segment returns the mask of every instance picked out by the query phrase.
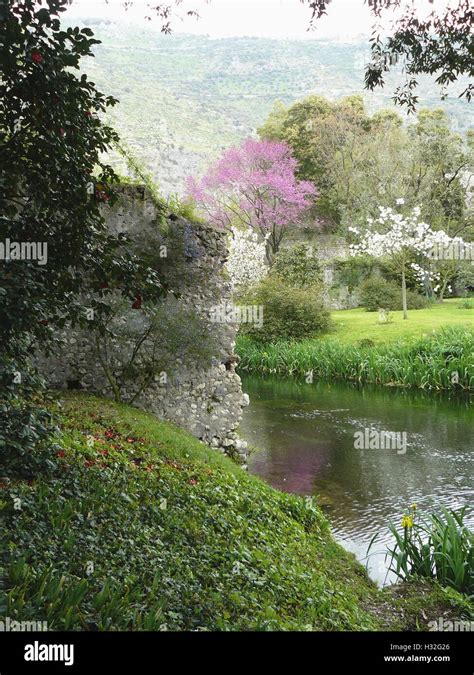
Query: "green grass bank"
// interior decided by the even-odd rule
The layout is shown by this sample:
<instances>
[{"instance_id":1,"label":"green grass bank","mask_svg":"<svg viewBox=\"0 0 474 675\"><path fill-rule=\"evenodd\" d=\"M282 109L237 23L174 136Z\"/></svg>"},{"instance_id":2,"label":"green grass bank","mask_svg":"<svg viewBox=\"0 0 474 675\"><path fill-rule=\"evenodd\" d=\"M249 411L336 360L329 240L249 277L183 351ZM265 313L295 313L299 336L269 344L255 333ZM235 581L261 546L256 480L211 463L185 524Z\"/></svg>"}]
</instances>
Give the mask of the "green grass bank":
<instances>
[{"instance_id":1,"label":"green grass bank","mask_svg":"<svg viewBox=\"0 0 474 675\"><path fill-rule=\"evenodd\" d=\"M47 621L49 630L369 630L425 628L429 620L442 615L459 618L466 606L463 597L432 584L404 585L411 602L402 601L391 590L379 591L367 577L363 568L333 540L326 518L314 503L275 490L180 429L138 410L83 394L61 396L62 405L56 462L50 473L31 481L12 481L0 491L3 586L0 603L11 620Z\"/></svg>"},{"instance_id":2,"label":"green grass bank","mask_svg":"<svg viewBox=\"0 0 474 675\"><path fill-rule=\"evenodd\" d=\"M258 344L245 336L238 336L236 350L241 360L239 366L240 370L251 373L307 376L310 372L315 379L338 379L364 383L417 388L438 391L474 391L474 330L460 326L442 329L425 337L416 337L400 339L384 344L364 341L360 342L345 342L334 336L298 342L281 342L270 344ZM349 327L348 332L354 337Z\"/></svg>"}]
</instances>

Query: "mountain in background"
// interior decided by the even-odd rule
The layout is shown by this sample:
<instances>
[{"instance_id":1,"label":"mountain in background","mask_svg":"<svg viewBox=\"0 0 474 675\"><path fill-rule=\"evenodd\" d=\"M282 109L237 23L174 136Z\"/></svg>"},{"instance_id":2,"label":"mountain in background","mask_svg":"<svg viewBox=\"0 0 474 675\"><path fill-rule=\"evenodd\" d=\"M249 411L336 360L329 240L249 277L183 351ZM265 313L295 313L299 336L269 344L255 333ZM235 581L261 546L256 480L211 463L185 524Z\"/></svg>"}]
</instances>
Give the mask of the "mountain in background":
<instances>
[{"instance_id":1,"label":"mountain in background","mask_svg":"<svg viewBox=\"0 0 474 675\"><path fill-rule=\"evenodd\" d=\"M363 91L364 64L369 54L368 43L346 43L314 39L288 40L243 37L214 39L204 36L178 34L167 36L153 30L126 23L91 18L73 23L88 25L103 43L95 47L95 58L88 58L85 69L104 94L114 96L121 101L110 113L110 121L134 154L158 182L163 194L182 193L186 176L201 171L226 148L255 133L277 100L288 104L314 93L333 99L356 93L364 93L367 109L372 112L382 107L393 107L391 97L398 80L393 76L387 79L387 88L372 93ZM455 129L463 132L472 125L472 107L454 95L441 102L439 89L430 81L422 79L419 91L420 107L442 107L450 114ZM122 173L126 173L125 164L115 156L112 162Z\"/></svg>"}]
</instances>

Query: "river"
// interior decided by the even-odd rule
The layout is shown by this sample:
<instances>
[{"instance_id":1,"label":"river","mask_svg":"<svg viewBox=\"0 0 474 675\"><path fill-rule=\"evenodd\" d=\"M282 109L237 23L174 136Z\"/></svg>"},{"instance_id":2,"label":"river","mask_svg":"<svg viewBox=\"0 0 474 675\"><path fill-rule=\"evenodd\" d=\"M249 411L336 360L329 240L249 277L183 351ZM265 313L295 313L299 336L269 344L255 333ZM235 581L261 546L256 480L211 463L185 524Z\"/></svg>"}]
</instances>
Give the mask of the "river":
<instances>
[{"instance_id":1,"label":"river","mask_svg":"<svg viewBox=\"0 0 474 675\"><path fill-rule=\"evenodd\" d=\"M380 533L372 551L383 551L392 540L386 525L391 521L397 524L413 502L419 513L444 506L455 509L467 504L474 505L474 455L473 448L474 410L468 398L448 397L383 387L357 386L346 383L319 382L311 384L290 379L243 375L243 387L250 397L250 405L245 411L239 434L259 450L251 455L248 469L278 489L302 495L315 495L329 517L335 538L365 564L367 547L376 531ZM354 433L399 432L405 443L390 449L357 449ZM382 585L386 577L387 569L384 553L369 557L368 566L370 575ZM472 508L467 523L474 524ZM391 574L386 582L395 580Z\"/></svg>"}]
</instances>

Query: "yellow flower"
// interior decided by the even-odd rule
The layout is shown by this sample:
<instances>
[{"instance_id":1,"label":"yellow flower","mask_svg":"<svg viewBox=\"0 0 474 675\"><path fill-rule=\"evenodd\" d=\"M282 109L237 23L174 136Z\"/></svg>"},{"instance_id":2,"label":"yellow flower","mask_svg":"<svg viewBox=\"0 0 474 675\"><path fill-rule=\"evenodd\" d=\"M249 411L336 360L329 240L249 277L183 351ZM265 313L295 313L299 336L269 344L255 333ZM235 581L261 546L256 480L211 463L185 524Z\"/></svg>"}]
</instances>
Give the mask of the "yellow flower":
<instances>
[{"instance_id":1,"label":"yellow flower","mask_svg":"<svg viewBox=\"0 0 474 675\"><path fill-rule=\"evenodd\" d=\"M410 508L415 511L417 508L417 504L415 503L413 503Z\"/></svg>"},{"instance_id":2,"label":"yellow flower","mask_svg":"<svg viewBox=\"0 0 474 675\"><path fill-rule=\"evenodd\" d=\"M405 514L402 518L401 525L403 528L409 528L413 527L413 520L412 516L406 515Z\"/></svg>"}]
</instances>

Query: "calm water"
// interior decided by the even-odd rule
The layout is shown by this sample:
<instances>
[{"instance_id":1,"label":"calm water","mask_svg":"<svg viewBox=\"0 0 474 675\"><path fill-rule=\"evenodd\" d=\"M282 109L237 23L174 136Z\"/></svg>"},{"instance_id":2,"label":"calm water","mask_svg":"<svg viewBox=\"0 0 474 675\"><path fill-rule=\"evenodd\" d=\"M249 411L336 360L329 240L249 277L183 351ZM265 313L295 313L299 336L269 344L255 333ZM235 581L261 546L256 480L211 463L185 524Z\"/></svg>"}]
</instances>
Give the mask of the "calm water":
<instances>
[{"instance_id":1,"label":"calm water","mask_svg":"<svg viewBox=\"0 0 474 675\"><path fill-rule=\"evenodd\" d=\"M251 401L240 428L240 435L261 450L250 457L249 469L279 489L303 495L317 495L331 521L335 537L365 563L366 550L373 535L380 530L380 540L372 550L381 550L391 540L386 525L391 520L398 524L402 514L414 501L421 511L442 505L455 509L467 503L474 507L474 408L467 399L451 399L384 388L358 387L343 383L299 383L293 380L243 376L243 386ZM399 454L396 449L360 450L354 448L354 433L366 429L382 431L406 432L406 454ZM369 558L370 575L382 583L386 575L384 554ZM474 525L474 508L467 521Z\"/></svg>"}]
</instances>

